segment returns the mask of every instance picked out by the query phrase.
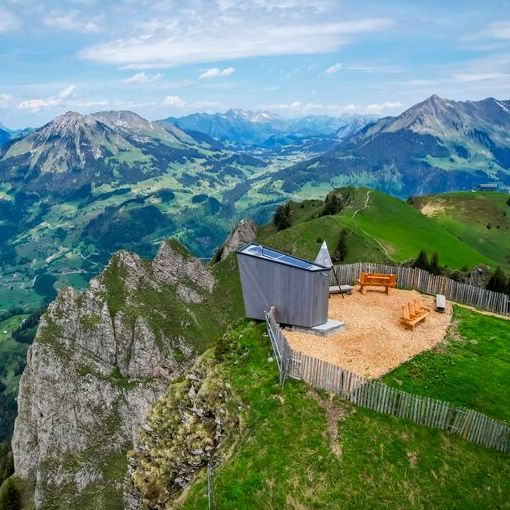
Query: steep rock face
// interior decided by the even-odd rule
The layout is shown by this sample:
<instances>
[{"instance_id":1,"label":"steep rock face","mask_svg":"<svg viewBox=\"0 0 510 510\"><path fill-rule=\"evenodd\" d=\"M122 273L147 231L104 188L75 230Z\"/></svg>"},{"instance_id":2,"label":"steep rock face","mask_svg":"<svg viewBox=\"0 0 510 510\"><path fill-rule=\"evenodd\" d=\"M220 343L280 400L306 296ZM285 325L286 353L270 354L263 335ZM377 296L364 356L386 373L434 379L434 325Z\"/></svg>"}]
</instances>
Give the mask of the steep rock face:
<instances>
[{"instance_id":1,"label":"steep rock face","mask_svg":"<svg viewBox=\"0 0 510 510\"><path fill-rule=\"evenodd\" d=\"M188 257L186 252L181 252L175 241L165 241L152 264L155 277L162 283L171 284L175 286L177 291L177 295L184 301L188 303L200 303L203 299L198 291L202 290L210 293L213 289L214 283L214 279L208 270L197 259ZM187 275L188 283L184 283L182 275Z\"/></svg>"},{"instance_id":2,"label":"steep rock face","mask_svg":"<svg viewBox=\"0 0 510 510\"><path fill-rule=\"evenodd\" d=\"M181 374L204 344L220 327L205 315L215 313L208 303L215 288L215 276L173 241L164 242L154 261L149 262L127 252L119 252L100 276L91 281L90 288L84 293L63 289L43 317L35 341L28 354L27 366L21 379L13 447L16 475L34 488L35 508L122 508L123 481L127 467L126 451L135 444L137 430L145 419L152 403L164 392L169 381Z\"/></svg>"},{"instance_id":3,"label":"steep rock face","mask_svg":"<svg viewBox=\"0 0 510 510\"><path fill-rule=\"evenodd\" d=\"M223 246L221 254L221 260L223 260L229 255L244 245L254 240L257 233L256 225L249 219L242 219L237 225L231 233Z\"/></svg>"},{"instance_id":4,"label":"steep rock face","mask_svg":"<svg viewBox=\"0 0 510 510\"><path fill-rule=\"evenodd\" d=\"M195 363L182 379L171 384L164 395L160 397L151 410L147 422L141 427L138 447L129 453L129 474L130 482L126 500L126 507L133 510L140 508L171 508L174 500L205 465L218 463L224 454L222 450L226 436L232 435L233 430L240 434L243 427L241 417L242 403L232 390L231 385L227 382L219 364L212 351L206 351Z\"/></svg>"}]
</instances>

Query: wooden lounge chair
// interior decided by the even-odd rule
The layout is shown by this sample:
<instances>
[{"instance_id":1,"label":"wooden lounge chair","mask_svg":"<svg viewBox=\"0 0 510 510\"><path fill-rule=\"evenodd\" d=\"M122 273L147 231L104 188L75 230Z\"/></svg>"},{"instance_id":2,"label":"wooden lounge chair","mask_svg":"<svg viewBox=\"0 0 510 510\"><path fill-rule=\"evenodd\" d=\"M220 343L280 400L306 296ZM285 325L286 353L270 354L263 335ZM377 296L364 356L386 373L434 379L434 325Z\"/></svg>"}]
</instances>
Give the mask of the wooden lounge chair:
<instances>
[{"instance_id":1,"label":"wooden lounge chair","mask_svg":"<svg viewBox=\"0 0 510 510\"><path fill-rule=\"evenodd\" d=\"M426 306L420 298L414 300L415 309L419 312L417 313L427 313L427 314L432 310L427 306Z\"/></svg>"},{"instance_id":2,"label":"wooden lounge chair","mask_svg":"<svg viewBox=\"0 0 510 510\"><path fill-rule=\"evenodd\" d=\"M425 319L430 312L430 309L422 305L419 300L414 300L402 306L401 324L408 329L414 330L415 326L425 320Z\"/></svg>"}]
</instances>

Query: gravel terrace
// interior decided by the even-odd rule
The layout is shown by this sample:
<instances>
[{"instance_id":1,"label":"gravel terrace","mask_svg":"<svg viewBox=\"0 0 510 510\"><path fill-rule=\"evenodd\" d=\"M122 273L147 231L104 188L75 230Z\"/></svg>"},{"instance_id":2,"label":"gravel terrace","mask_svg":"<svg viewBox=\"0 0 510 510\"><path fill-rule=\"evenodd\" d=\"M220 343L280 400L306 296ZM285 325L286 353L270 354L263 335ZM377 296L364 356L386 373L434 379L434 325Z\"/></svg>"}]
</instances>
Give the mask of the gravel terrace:
<instances>
[{"instance_id":1,"label":"gravel terrace","mask_svg":"<svg viewBox=\"0 0 510 510\"><path fill-rule=\"evenodd\" d=\"M444 339L452 315L451 303L447 301L447 308L445 313L434 312L434 297L423 295L415 291L391 289L389 296L385 294L384 289L374 289L366 288L366 294L362 295L356 286L351 294L342 299L342 295L332 295L329 302L329 318L344 321L346 331L325 337L308 334L301 331L285 330L285 335L293 349L324 360L367 377L377 378L424 350L429 350ZM418 298L432 310L425 320L416 326L414 331L405 329L400 323L401 305Z\"/></svg>"}]
</instances>

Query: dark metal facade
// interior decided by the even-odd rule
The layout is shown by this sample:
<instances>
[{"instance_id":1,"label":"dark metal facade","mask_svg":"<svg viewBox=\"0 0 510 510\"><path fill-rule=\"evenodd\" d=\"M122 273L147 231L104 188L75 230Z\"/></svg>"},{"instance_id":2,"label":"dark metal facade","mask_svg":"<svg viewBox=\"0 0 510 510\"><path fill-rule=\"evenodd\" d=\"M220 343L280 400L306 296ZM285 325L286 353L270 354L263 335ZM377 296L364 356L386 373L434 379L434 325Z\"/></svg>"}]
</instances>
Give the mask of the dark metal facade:
<instances>
[{"instance_id":1,"label":"dark metal facade","mask_svg":"<svg viewBox=\"0 0 510 510\"><path fill-rule=\"evenodd\" d=\"M282 254L289 263L250 254L245 252L256 245L248 245L237 252L237 257L246 314L249 318L264 320L265 314L271 306L275 306L275 318L279 323L307 327L312 327L328 321L329 273L330 269L316 264ZM292 265L292 260L301 265L306 267L299 267ZM269 248L272 253L282 253Z\"/></svg>"}]
</instances>

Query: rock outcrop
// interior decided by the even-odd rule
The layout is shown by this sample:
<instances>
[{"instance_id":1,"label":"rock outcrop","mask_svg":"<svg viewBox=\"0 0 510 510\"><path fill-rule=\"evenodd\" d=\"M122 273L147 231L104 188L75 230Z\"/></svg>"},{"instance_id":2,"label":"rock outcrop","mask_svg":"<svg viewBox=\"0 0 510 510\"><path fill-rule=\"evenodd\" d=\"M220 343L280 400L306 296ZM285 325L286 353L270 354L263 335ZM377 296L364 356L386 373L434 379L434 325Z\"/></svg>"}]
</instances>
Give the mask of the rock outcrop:
<instances>
[{"instance_id":1,"label":"rock outcrop","mask_svg":"<svg viewBox=\"0 0 510 510\"><path fill-rule=\"evenodd\" d=\"M234 228L218 253L217 260L223 260L242 246L254 240L257 233L256 225L250 219L243 219Z\"/></svg>"},{"instance_id":2,"label":"rock outcrop","mask_svg":"<svg viewBox=\"0 0 510 510\"><path fill-rule=\"evenodd\" d=\"M148 508L171 508L175 499L205 465L218 463L224 453L221 448L226 437L234 431L240 432L242 403L233 392L217 363L212 351L203 354L181 380L170 385L167 391L155 404L151 410L147 421L141 428L138 448L129 453L129 474L131 482L126 502L129 509Z\"/></svg>"},{"instance_id":3,"label":"rock outcrop","mask_svg":"<svg viewBox=\"0 0 510 510\"><path fill-rule=\"evenodd\" d=\"M174 241L165 241L152 263L126 251L117 253L102 274L91 281L89 290L81 293L69 288L63 289L42 318L36 338L28 353L26 369L21 378L19 397L19 412L12 441L16 475L34 490L35 508L122 508L125 475L127 470L126 452L136 444L137 433L155 400L165 392L169 382L182 373L213 336L220 334L225 318L215 311L216 277Z\"/></svg>"}]
</instances>

